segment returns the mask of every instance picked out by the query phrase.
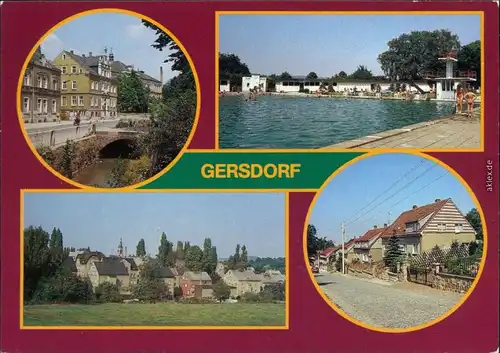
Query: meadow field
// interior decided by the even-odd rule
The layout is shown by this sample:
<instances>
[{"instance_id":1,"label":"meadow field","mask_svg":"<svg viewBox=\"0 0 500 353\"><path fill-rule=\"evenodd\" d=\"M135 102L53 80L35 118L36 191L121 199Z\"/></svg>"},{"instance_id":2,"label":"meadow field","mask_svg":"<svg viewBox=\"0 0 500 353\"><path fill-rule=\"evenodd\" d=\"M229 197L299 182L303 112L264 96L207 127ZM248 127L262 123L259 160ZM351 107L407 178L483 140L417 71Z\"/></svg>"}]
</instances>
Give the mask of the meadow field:
<instances>
[{"instance_id":1,"label":"meadow field","mask_svg":"<svg viewBox=\"0 0 500 353\"><path fill-rule=\"evenodd\" d=\"M28 305L24 307L24 326L31 326L285 326L285 304L265 303L208 304L184 304L172 303L138 304L107 303L94 305L60 304Z\"/></svg>"}]
</instances>

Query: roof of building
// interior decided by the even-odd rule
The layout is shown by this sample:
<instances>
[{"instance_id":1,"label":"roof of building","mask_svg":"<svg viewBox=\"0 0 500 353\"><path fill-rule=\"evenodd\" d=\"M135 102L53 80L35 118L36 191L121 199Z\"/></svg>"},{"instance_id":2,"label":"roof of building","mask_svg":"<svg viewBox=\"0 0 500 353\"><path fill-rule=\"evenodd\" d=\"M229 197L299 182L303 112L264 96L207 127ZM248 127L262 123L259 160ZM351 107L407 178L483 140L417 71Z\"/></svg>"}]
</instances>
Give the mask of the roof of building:
<instances>
[{"instance_id":1,"label":"roof of building","mask_svg":"<svg viewBox=\"0 0 500 353\"><path fill-rule=\"evenodd\" d=\"M284 282L286 278L283 274L279 273L280 274L274 273L265 273L260 275L261 279L264 283L279 283Z\"/></svg>"},{"instance_id":2,"label":"roof of building","mask_svg":"<svg viewBox=\"0 0 500 353\"><path fill-rule=\"evenodd\" d=\"M130 257L127 257L123 259L130 263L130 266L131 270L136 271L138 270L138 266L134 258Z\"/></svg>"},{"instance_id":3,"label":"roof of building","mask_svg":"<svg viewBox=\"0 0 500 353\"><path fill-rule=\"evenodd\" d=\"M97 66L98 62L98 57L96 56L90 56L78 55L71 51L66 51L64 52L68 55L80 65L89 71L91 74L99 76L98 73L90 66Z\"/></svg>"},{"instance_id":4,"label":"roof of building","mask_svg":"<svg viewBox=\"0 0 500 353\"><path fill-rule=\"evenodd\" d=\"M68 257L63 261L62 266L67 269L74 273L75 272L77 272L77 269L76 264L73 258L72 257Z\"/></svg>"},{"instance_id":5,"label":"roof of building","mask_svg":"<svg viewBox=\"0 0 500 353\"><path fill-rule=\"evenodd\" d=\"M40 57L42 58L36 58L32 57L29 63L29 64L37 66L46 68L54 71L58 71L60 74L60 69L45 58L45 56Z\"/></svg>"},{"instance_id":6,"label":"roof of building","mask_svg":"<svg viewBox=\"0 0 500 353\"><path fill-rule=\"evenodd\" d=\"M113 61L111 64L111 69L113 77L115 77L119 74L125 71L127 72L131 69L133 69L133 65L128 65L120 61ZM162 83L161 81L139 70L134 70L139 77L143 80L148 81L152 81L156 83Z\"/></svg>"},{"instance_id":7,"label":"roof of building","mask_svg":"<svg viewBox=\"0 0 500 353\"><path fill-rule=\"evenodd\" d=\"M166 267L160 267L159 269L158 267L158 272L157 274L159 278L174 278L175 276L175 275L170 268Z\"/></svg>"},{"instance_id":8,"label":"roof of building","mask_svg":"<svg viewBox=\"0 0 500 353\"><path fill-rule=\"evenodd\" d=\"M338 246L330 247L320 252L320 256L323 256L327 257L331 255L333 253L341 247L337 245Z\"/></svg>"},{"instance_id":9,"label":"roof of building","mask_svg":"<svg viewBox=\"0 0 500 353\"><path fill-rule=\"evenodd\" d=\"M128 275L127 269L120 259L114 258L106 258L99 262L95 262L94 264L96 268L99 275L116 276L121 276Z\"/></svg>"},{"instance_id":10,"label":"roof of building","mask_svg":"<svg viewBox=\"0 0 500 353\"><path fill-rule=\"evenodd\" d=\"M262 277L257 275L254 271L245 270L243 271L237 270L233 270L232 272L236 278L240 281L262 281L263 279Z\"/></svg>"},{"instance_id":11,"label":"roof of building","mask_svg":"<svg viewBox=\"0 0 500 353\"><path fill-rule=\"evenodd\" d=\"M189 280L198 281L200 280L205 281L211 281L211 277L209 276L207 272L199 272L189 271L185 271L183 275L183 277Z\"/></svg>"},{"instance_id":12,"label":"roof of building","mask_svg":"<svg viewBox=\"0 0 500 353\"><path fill-rule=\"evenodd\" d=\"M383 238L388 238L395 235L399 236L411 234L406 232L406 224L416 222L440 210L447 202L451 200L450 198L442 200L438 199L433 203L418 207L416 205L410 210L403 212L390 226L386 228L382 235ZM426 224L419 224L419 228L414 232L411 233L412 234L419 233Z\"/></svg>"},{"instance_id":13,"label":"roof of building","mask_svg":"<svg viewBox=\"0 0 500 353\"><path fill-rule=\"evenodd\" d=\"M370 241L382 233L386 230L387 226L380 228L379 228L375 226L374 228L368 231L362 236L356 239L355 242L357 243L364 242L368 242Z\"/></svg>"}]
</instances>

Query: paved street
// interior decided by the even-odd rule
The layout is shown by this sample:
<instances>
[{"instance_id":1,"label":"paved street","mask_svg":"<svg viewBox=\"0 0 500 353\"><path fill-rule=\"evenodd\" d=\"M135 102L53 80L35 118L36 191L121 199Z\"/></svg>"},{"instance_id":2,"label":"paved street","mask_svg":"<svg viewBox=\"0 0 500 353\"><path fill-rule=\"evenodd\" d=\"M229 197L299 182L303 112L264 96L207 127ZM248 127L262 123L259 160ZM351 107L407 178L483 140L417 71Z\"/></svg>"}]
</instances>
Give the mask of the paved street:
<instances>
[{"instance_id":1,"label":"paved street","mask_svg":"<svg viewBox=\"0 0 500 353\"><path fill-rule=\"evenodd\" d=\"M367 279L337 274L325 274L315 275L318 283L326 295L339 307L350 316L366 324L382 328L407 328L424 324L444 314L456 304L462 296L456 293L435 290L429 287L412 283L391 283L376 279Z\"/></svg>"},{"instance_id":2,"label":"paved street","mask_svg":"<svg viewBox=\"0 0 500 353\"><path fill-rule=\"evenodd\" d=\"M417 148L438 149L443 148L466 149L480 148L480 111L477 109L473 118L469 118L457 115L428 122L419 123L402 128L382 132L356 139L329 146L324 148Z\"/></svg>"}]
</instances>

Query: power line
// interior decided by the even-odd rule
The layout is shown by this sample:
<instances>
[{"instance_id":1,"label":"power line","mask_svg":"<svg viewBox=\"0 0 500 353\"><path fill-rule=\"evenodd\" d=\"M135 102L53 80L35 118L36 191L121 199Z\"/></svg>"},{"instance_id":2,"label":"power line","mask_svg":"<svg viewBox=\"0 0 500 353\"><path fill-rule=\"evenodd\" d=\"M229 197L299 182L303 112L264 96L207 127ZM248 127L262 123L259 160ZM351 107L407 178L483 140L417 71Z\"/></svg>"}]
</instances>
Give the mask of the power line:
<instances>
[{"instance_id":1,"label":"power line","mask_svg":"<svg viewBox=\"0 0 500 353\"><path fill-rule=\"evenodd\" d=\"M424 189L428 187L432 184L436 182L446 176L450 174L448 173L447 172L442 175L438 177L430 182L424 185L420 188L415 191L411 194L398 201L390 206L389 205L389 209L397 205L416 194ZM365 220L369 220L380 214L381 213L377 213ZM390 224L391 222L387 223ZM391 212L388 213L391 214Z\"/></svg>"},{"instance_id":2,"label":"power line","mask_svg":"<svg viewBox=\"0 0 500 353\"><path fill-rule=\"evenodd\" d=\"M386 189L369 202L369 203L362 208L355 212L352 216L347 218L346 221L348 221L353 218L355 217L383 195L384 195L391 189L396 185L403 179L423 163L426 160L422 160L414 166L403 175L399 178Z\"/></svg>"},{"instance_id":3,"label":"power line","mask_svg":"<svg viewBox=\"0 0 500 353\"><path fill-rule=\"evenodd\" d=\"M422 173L399 189L381 202L376 205L368 211L347 224L348 225L353 223L364 216L372 211L382 204L384 203L396 195L401 191L422 177L429 172L429 171L437 166L437 164L433 164Z\"/></svg>"}]
</instances>

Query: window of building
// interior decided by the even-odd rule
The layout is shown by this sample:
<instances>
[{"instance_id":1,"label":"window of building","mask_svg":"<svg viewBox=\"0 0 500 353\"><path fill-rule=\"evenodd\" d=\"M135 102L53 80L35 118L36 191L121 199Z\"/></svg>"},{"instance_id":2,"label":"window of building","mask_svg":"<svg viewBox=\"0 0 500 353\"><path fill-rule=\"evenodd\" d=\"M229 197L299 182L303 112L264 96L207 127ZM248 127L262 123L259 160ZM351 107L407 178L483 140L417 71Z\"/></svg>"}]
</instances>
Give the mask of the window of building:
<instances>
[{"instance_id":1,"label":"window of building","mask_svg":"<svg viewBox=\"0 0 500 353\"><path fill-rule=\"evenodd\" d=\"M52 100L52 113L56 113L57 109L57 105L56 100Z\"/></svg>"},{"instance_id":2,"label":"window of building","mask_svg":"<svg viewBox=\"0 0 500 353\"><path fill-rule=\"evenodd\" d=\"M71 99L71 104L72 106L76 106L77 104L77 96L72 96Z\"/></svg>"},{"instance_id":3,"label":"window of building","mask_svg":"<svg viewBox=\"0 0 500 353\"><path fill-rule=\"evenodd\" d=\"M67 83L68 82L64 81L63 80L61 88L64 90L68 89L67 88Z\"/></svg>"},{"instance_id":4,"label":"window of building","mask_svg":"<svg viewBox=\"0 0 500 353\"><path fill-rule=\"evenodd\" d=\"M418 224L417 222L413 222L411 223L407 223L406 226L406 233L412 233L417 231L418 229Z\"/></svg>"},{"instance_id":5,"label":"window of building","mask_svg":"<svg viewBox=\"0 0 500 353\"><path fill-rule=\"evenodd\" d=\"M63 60L67 59L66 58L66 54L63 54L62 57Z\"/></svg>"},{"instance_id":6,"label":"window of building","mask_svg":"<svg viewBox=\"0 0 500 353\"><path fill-rule=\"evenodd\" d=\"M437 225L438 231L442 232L446 230L446 224L442 223L440 223Z\"/></svg>"},{"instance_id":7,"label":"window of building","mask_svg":"<svg viewBox=\"0 0 500 353\"><path fill-rule=\"evenodd\" d=\"M63 96L62 98L61 96L61 106L67 106L67 97Z\"/></svg>"},{"instance_id":8,"label":"window of building","mask_svg":"<svg viewBox=\"0 0 500 353\"><path fill-rule=\"evenodd\" d=\"M81 67L79 70L79 73L83 73L83 69Z\"/></svg>"},{"instance_id":9,"label":"window of building","mask_svg":"<svg viewBox=\"0 0 500 353\"><path fill-rule=\"evenodd\" d=\"M47 99L43 99L42 103L43 107L43 113L47 113L48 111L48 103Z\"/></svg>"},{"instance_id":10,"label":"window of building","mask_svg":"<svg viewBox=\"0 0 500 353\"><path fill-rule=\"evenodd\" d=\"M76 81L72 81L72 89L77 89L77 82Z\"/></svg>"},{"instance_id":11,"label":"window of building","mask_svg":"<svg viewBox=\"0 0 500 353\"><path fill-rule=\"evenodd\" d=\"M461 224L455 224L455 233L459 233L463 231L463 225Z\"/></svg>"},{"instance_id":12,"label":"window of building","mask_svg":"<svg viewBox=\"0 0 500 353\"><path fill-rule=\"evenodd\" d=\"M79 101L78 105L81 106L85 105L84 104L84 98L83 96L79 96Z\"/></svg>"},{"instance_id":13,"label":"window of building","mask_svg":"<svg viewBox=\"0 0 500 353\"><path fill-rule=\"evenodd\" d=\"M53 90L56 90L57 92L58 88L58 82L57 80L53 80Z\"/></svg>"},{"instance_id":14,"label":"window of building","mask_svg":"<svg viewBox=\"0 0 500 353\"><path fill-rule=\"evenodd\" d=\"M39 74L37 77L37 85L40 89L41 88L43 87L42 78Z\"/></svg>"},{"instance_id":15,"label":"window of building","mask_svg":"<svg viewBox=\"0 0 500 353\"><path fill-rule=\"evenodd\" d=\"M67 67L66 66L62 66L61 69L62 74L66 74L67 72Z\"/></svg>"},{"instance_id":16,"label":"window of building","mask_svg":"<svg viewBox=\"0 0 500 353\"><path fill-rule=\"evenodd\" d=\"M75 66L71 66L71 73L76 73L77 71L77 67Z\"/></svg>"},{"instance_id":17,"label":"window of building","mask_svg":"<svg viewBox=\"0 0 500 353\"><path fill-rule=\"evenodd\" d=\"M23 85L28 86L30 86L30 73L28 72L26 72L24 76L23 83Z\"/></svg>"},{"instance_id":18,"label":"window of building","mask_svg":"<svg viewBox=\"0 0 500 353\"><path fill-rule=\"evenodd\" d=\"M28 97L24 97L23 100L23 112L29 112L30 106L30 99Z\"/></svg>"},{"instance_id":19,"label":"window of building","mask_svg":"<svg viewBox=\"0 0 500 353\"><path fill-rule=\"evenodd\" d=\"M94 81L91 81L91 89L94 90Z\"/></svg>"},{"instance_id":20,"label":"window of building","mask_svg":"<svg viewBox=\"0 0 500 353\"><path fill-rule=\"evenodd\" d=\"M44 76L42 80L43 82L43 88L47 89L48 87L48 81L47 77Z\"/></svg>"}]
</instances>

